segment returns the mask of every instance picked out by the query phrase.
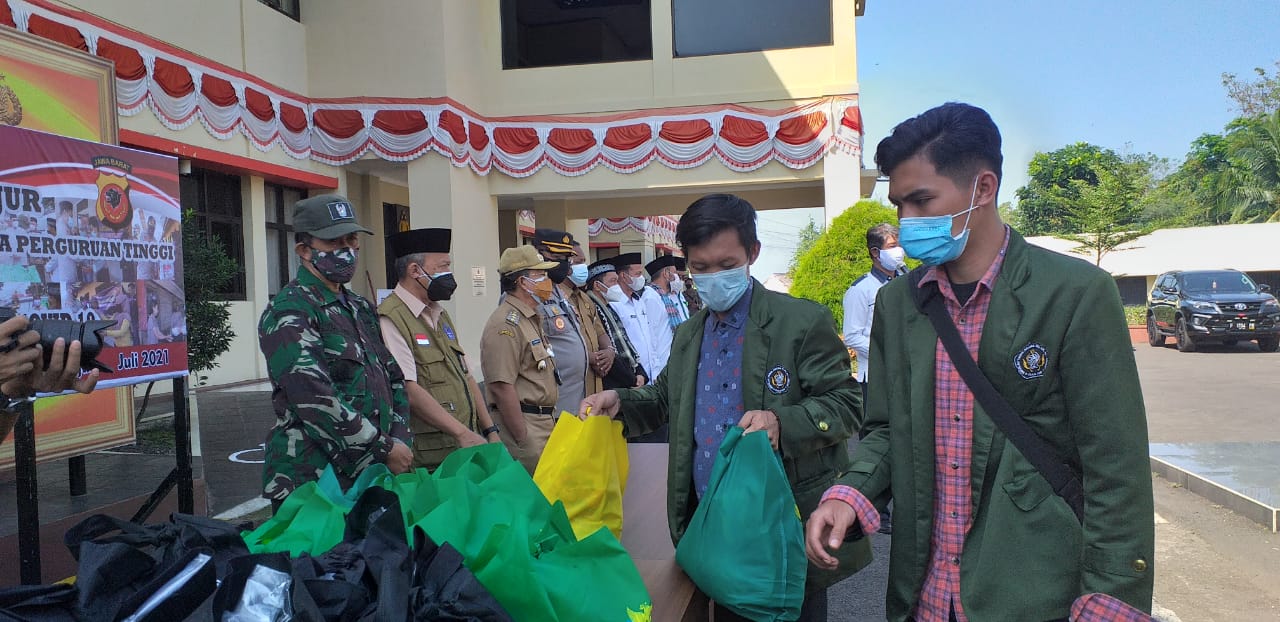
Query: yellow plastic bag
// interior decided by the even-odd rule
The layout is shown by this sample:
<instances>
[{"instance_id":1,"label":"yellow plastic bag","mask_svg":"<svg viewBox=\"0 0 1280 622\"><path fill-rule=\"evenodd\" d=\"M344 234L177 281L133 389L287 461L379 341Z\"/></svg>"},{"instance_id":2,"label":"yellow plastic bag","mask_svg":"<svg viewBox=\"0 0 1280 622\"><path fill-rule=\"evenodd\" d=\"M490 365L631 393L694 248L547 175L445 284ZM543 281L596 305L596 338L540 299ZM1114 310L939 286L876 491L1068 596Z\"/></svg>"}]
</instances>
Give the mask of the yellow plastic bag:
<instances>
[{"instance_id":1,"label":"yellow plastic bag","mask_svg":"<svg viewBox=\"0 0 1280 622\"><path fill-rule=\"evenodd\" d=\"M560 417L545 447L534 474L534 481L550 503L562 501L577 539L583 539L606 525L615 536L621 538L623 501L629 466L627 443L622 435L622 423L602 416L589 417L584 421L566 411Z\"/></svg>"}]
</instances>

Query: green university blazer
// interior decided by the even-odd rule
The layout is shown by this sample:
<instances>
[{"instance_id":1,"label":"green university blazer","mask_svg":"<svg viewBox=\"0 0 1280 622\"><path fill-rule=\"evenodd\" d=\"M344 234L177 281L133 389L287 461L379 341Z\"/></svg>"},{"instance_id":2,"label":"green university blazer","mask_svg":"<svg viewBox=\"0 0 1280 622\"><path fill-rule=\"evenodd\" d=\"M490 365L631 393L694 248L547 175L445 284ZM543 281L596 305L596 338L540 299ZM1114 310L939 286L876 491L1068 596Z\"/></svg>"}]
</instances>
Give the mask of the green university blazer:
<instances>
[{"instance_id":1,"label":"green university blazer","mask_svg":"<svg viewBox=\"0 0 1280 622\"><path fill-rule=\"evenodd\" d=\"M1090 264L1036 247L1012 231L1004 264L994 286L977 358L981 369L1022 418L1062 456L1081 479L1085 493L1083 528L1067 505L975 403L971 487L974 511L961 560L960 600L971 620L1043 620L1067 617L1074 598L1087 593L1105 592L1149 613L1153 586L1153 506L1146 418L1131 342L1114 278ZM934 492L935 351L943 347L927 317L911 301L908 279L895 279L881 289L875 308L870 350L872 364L865 426L869 434L854 451L850 472L840 479L882 506L891 495L895 507L886 612L890 621L906 620L917 603L929 564Z\"/></svg>"},{"instance_id":2,"label":"green university blazer","mask_svg":"<svg viewBox=\"0 0 1280 622\"><path fill-rule=\"evenodd\" d=\"M741 381L745 409L774 411L779 421L781 459L802 516L807 519L824 493L849 466L847 440L856 433L862 405L860 388L852 377L848 353L835 330L834 320L828 309L815 303L768 290L754 280L744 340ZM704 308L679 326L675 334L668 364L655 383L641 388L618 390L622 403L620 418L629 437L647 433L669 422L668 519L673 542L679 542L698 503L693 489L694 413L699 357L708 310ZM840 550L841 567L834 572L821 571L810 563L807 590L824 588L868 564L872 558L868 537L846 543Z\"/></svg>"}]
</instances>

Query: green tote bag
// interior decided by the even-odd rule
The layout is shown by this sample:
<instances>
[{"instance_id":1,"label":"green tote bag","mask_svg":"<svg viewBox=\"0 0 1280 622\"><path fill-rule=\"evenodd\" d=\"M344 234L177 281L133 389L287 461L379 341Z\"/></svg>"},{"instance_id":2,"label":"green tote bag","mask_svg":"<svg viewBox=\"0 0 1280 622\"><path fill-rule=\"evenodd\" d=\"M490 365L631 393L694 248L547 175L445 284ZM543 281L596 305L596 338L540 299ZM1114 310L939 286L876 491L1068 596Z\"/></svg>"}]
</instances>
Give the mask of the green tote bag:
<instances>
[{"instance_id":1,"label":"green tote bag","mask_svg":"<svg viewBox=\"0 0 1280 622\"><path fill-rule=\"evenodd\" d=\"M715 602L739 615L758 622L797 620L804 600L807 563L804 547L803 527L789 482L765 434L761 431L743 436L741 428L735 426L727 433L715 459L708 487L676 549L676 561L696 585Z\"/></svg>"}]
</instances>

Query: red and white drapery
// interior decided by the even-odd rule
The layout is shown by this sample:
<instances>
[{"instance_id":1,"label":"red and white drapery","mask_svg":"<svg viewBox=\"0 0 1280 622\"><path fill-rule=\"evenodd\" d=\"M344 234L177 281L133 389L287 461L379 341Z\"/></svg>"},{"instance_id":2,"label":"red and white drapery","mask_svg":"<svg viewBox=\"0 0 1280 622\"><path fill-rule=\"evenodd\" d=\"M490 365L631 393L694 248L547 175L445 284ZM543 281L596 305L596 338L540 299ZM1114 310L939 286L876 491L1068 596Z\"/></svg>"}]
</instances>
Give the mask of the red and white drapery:
<instances>
[{"instance_id":1,"label":"red and white drapery","mask_svg":"<svg viewBox=\"0 0 1280 622\"><path fill-rule=\"evenodd\" d=\"M613 234L618 234L629 230L644 234L652 233L653 235L671 240L675 240L675 232L678 219L669 216L605 218L590 219L587 232L593 237L606 233Z\"/></svg>"},{"instance_id":2,"label":"red and white drapery","mask_svg":"<svg viewBox=\"0 0 1280 622\"><path fill-rule=\"evenodd\" d=\"M199 121L210 135L225 141L241 133L263 153L278 145L292 157L342 166L370 152L389 161L409 161L433 151L483 176L494 169L512 177L528 177L546 166L560 174L577 177L601 165L620 173L633 173L656 161L672 169L694 168L715 158L733 171L748 172L775 161L796 170L815 165L831 148L860 155L862 127L856 96L829 97L789 109L773 110L728 105L652 110L602 116L485 118L448 98L402 99L357 98L313 99L282 90L261 80L87 13L37 0L0 0L0 23L115 61L119 114L133 116L148 108L166 127L177 131Z\"/></svg>"}]
</instances>

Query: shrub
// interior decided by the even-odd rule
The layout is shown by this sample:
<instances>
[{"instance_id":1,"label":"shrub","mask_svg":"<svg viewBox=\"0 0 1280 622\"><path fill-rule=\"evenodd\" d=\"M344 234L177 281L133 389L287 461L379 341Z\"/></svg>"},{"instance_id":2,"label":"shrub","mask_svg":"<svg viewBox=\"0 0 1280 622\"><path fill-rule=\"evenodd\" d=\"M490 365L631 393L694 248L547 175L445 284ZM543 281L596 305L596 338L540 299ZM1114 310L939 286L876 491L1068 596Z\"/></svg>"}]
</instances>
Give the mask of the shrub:
<instances>
[{"instance_id":1,"label":"shrub","mask_svg":"<svg viewBox=\"0 0 1280 622\"><path fill-rule=\"evenodd\" d=\"M835 318L837 334L841 331L843 315L843 295L854 281L871 270L872 264L866 250L866 231L877 224L884 223L897 224L896 212L891 208L875 200L861 200L834 219L808 251L800 257L790 290L791 295L812 300L829 308Z\"/></svg>"}]
</instances>

